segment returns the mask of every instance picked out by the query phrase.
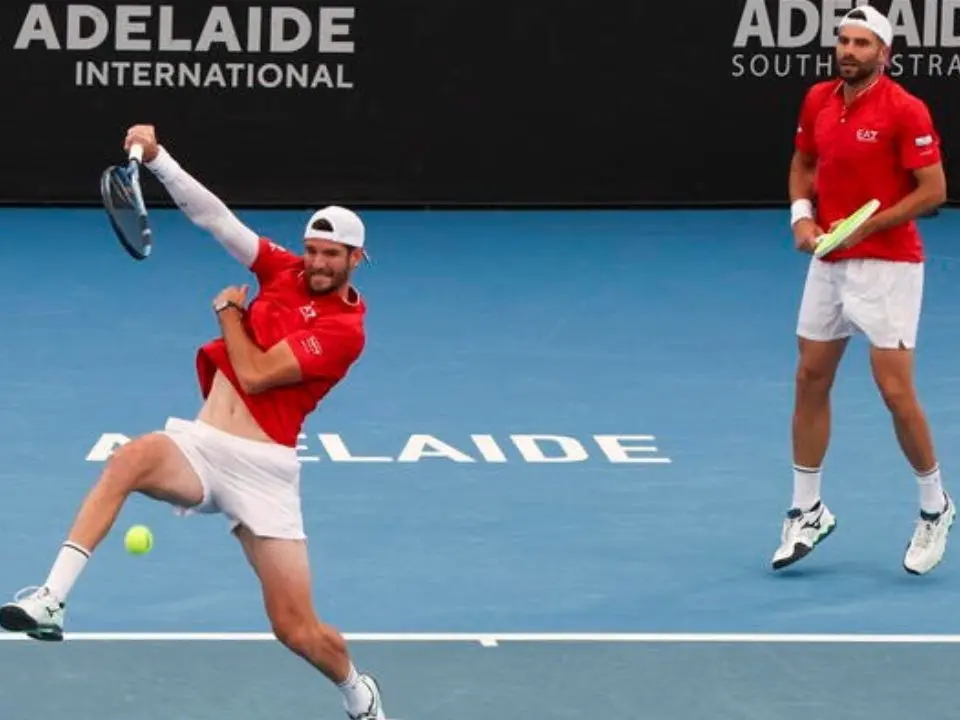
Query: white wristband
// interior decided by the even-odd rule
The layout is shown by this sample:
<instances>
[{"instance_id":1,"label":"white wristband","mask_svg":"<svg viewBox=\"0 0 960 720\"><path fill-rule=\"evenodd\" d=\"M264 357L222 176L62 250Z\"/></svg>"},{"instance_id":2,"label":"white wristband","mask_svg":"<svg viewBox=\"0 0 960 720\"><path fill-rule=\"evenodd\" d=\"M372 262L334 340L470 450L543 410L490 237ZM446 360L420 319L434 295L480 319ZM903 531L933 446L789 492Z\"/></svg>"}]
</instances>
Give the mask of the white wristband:
<instances>
[{"instance_id":1,"label":"white wristband","mask_svg":"<svg viewBox=\"0 0 960 720\"><path fill-rule=\"evenodd\" d=\"M814 218L812 202L808 199L798 199L792 203L790 208L791 218L791 227L796 224L799 220Z\"/></svg>"}]
</instances>

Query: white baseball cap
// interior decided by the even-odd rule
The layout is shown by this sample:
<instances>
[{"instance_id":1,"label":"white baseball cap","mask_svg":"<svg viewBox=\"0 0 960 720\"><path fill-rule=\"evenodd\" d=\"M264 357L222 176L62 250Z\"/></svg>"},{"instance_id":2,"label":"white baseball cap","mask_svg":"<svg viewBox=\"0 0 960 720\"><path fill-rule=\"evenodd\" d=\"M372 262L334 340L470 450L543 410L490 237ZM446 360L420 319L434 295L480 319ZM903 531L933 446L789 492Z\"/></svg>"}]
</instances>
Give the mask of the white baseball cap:
<instances>
[{"instance_id":1,"label":"white baseball cap","mask_svg":"<svg viewBox=\"0 0 960 720\"><path fill-rule=\"evenodd\" d=\"M870 5L860 5L848 12L839 23L839 27L850 26L861 27L871 31L880 38L885 45L891 47L893 39L893 31L891 23L885 15Z\"/></svg>"},{"instance_id":2,"label":"white baseball cap","mask_svg":"<svg viewBox=\"0 0 960 720\"><path fill-rule=\"evenodd\" d=\"M334 241L354 248L364 248L365 242L365 227L363 222L357 214L343 207L331 205L316 211L307 222L304 233L304 239L321 239ZM321 220L326 221L333 230L319 229L313 227ZM370 260L365 248L363 254L365 259Z\"/></svg>"}]
</instances>

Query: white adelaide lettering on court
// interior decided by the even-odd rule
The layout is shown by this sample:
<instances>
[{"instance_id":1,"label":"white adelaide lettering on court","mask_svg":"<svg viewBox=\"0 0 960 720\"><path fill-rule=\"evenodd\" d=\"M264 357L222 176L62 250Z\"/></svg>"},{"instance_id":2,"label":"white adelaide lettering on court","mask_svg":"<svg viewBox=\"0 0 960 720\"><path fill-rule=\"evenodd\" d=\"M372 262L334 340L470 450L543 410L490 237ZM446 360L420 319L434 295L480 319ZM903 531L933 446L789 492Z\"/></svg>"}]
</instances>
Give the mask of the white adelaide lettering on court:
<instances>
[{"instance_id":1,"label":"white adelaide lettering on court","mask_svg":"<svg viewBox=\"0 0 960 720\"><path fill-rule=\"evenodd\" d=\"M349 6L311 7L310 11L294 7L248 7L208 6L202 25L178 21L176 5L113 5L36 3L29 6L14 37L14 50L68 51L75 53L97 52L97 59L76 59L72 78L77 86L155 87L351 89L353 85L344 62L316 62L314 55L349 56L356 53L352 24L357 11ZM202 55L227 52L236 60L205 62ZM104 51L112 51L113 58L104 59Z\"/></svg>"},{"instance_id":2,"label":"white adelaide lettering on court","mask_svg":"<svg viewBox=\"0 0 960 720\"><path fill-rule=\"evenodd\" d=\"M323 433L315 436L316 444L303 444L308 436L302 434L297 449L300 459L305 463L328 461L340 463L409 463L432 459L441 459L459 463L510 463L509 452L525 463L578 463L594 459L616 464L670 464L672 460L662 454L654 443L656 439L654 435L631 435L597 434L586 440L564 435L548 434L510 434L504 441L489 434L472 434L467 442L453 443L430 434L411 434L402 445L389 454L384 454L384 447L374 451L368 448L361 452L350 448L341 434ZM93 462L104 462L120 447L131 440L128 436L118 433L103 433L89 452L85 460Z\"/></svg>"},{"instance_id":3,"label":"white adelaide lettering on court","mask_svg":"<svg viewBox=\"0 0 960 720\"><path fill-rule=\"evenodd\" d=\"M733 41L732 76L738 78L783 77L804 77L812 80L829 78L835 74L834 47L840 19L855 6L869 4L868 0L782 0L772 3L761 0L745 0ZM895 39L890 76L897 77L960 78L960 0L892 0L888 16L893 27Z\"/></svg>"}]
</instances>

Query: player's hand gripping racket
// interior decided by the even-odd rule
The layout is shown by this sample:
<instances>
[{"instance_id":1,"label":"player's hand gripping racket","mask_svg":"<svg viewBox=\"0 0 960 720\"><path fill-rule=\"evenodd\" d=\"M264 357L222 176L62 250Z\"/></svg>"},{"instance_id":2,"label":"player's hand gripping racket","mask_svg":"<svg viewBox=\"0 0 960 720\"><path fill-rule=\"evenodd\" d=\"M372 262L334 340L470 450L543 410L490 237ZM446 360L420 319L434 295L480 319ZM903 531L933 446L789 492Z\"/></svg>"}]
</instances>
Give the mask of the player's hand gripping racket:
<instances>
[{"instance_id":1,"label":"player's hand gripping racket","mask_svg":"<svg viewBox=\"0 0 960 720\"><path fill-rule=\"evenodd\" d=\"M103 204L112 227L124 249L135 259L144 260L150 255L152 248L152 235L140 184L140 165L143 155L143 146L135 144L130 147L128 161L121 165L110 166L101 174L101 193Z\"/></svg>"},{"instance_id":2,"label":"player's hand gripping racket","mask_svg":"<svg viewBox=\"0 0 960 720\"><path fill-rule=\"evenodd\" d=\"M880 207L880 201L875 199L870 201L842 221L830 232L826 233L818 238L818 242L814 252L815 258L821 258L834 250L845 242L851 235L862 227L864 223L872 217Z\"/></svg>"}]
</instances>

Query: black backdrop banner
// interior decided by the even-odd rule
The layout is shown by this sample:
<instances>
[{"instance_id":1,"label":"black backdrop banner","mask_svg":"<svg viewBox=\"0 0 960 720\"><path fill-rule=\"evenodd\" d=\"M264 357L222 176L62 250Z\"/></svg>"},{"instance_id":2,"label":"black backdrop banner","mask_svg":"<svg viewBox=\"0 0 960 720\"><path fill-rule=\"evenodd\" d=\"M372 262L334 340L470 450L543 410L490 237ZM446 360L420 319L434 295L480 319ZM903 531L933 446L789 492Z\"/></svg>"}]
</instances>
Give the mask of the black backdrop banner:
<instances>
[{"instance_id":1,"label":"black backdrop banner","mask_svg":"<svg viewBox=\"0 0 960 720\"><path fill-rule=\"evenodd\" d=\"M558 204L673 205L783 203L797 112L806 87L832 75L836 24L852 0L558 0L520 4L510 0L352 0L286 3L180 0L126 4L89 0L83 3L6 0L0 4L0 97L2 104L0 201L20 203L97 203L97 177L104 166L122 158L121 141L129 123L154 122L162 141L185 167L229 202L240 205L311 205L331 201L360 205L447 204ZM897 32L892 76L928 103L941 132L950 177L960 182L960 131L945 124L960 115L960 6L955 0L877 0L876 7L890 12ZM151 200L163 198L155 182L146 189Z\"/></svg>"}]
</instances>

